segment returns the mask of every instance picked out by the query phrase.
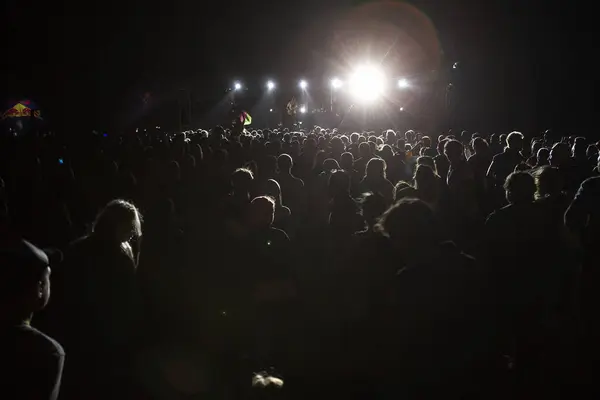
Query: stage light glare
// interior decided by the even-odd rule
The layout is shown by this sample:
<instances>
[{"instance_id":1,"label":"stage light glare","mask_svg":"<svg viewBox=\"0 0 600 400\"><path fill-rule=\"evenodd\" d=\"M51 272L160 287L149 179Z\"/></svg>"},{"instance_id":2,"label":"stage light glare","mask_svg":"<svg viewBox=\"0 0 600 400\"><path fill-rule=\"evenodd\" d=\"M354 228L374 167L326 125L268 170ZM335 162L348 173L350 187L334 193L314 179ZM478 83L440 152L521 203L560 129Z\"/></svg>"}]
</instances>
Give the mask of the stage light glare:
<instances>
[{"instance_id":1,"label":"stage light glare","mask_svg":"<svg viewBox=\"0 0 600 400\"><path fill-rule=\"evenodd\" d=\"M269 112L273 112L273 109L270 109Z\"/></svg>"},{"instance_id":2,"label":"stage light glare","mask_svg":"<svg viewBox=\"0 0 600 400\"><path fill-rule=\"evenodd\" d=\"M240 82L235 82L234 85L234 90L241 90L242 86Z\"/></svg>"},{"instance_id":3,"label":"stage light glare","mask_svg":"<svg viewBox=\"0 0 600 400\"><path fill-rule=\"evenodd\" d=\"M299 83L300 88L304 90L305 89L308 87L308 84L306 80L301 80Z\"/></svg>"},{"instance_id":4,"label":"stage light glare","mask_svg":"<svg viewBox=\"0 0 600 400\"><path fill-rule=\"evenodd\" d=\"M402 89L408 88L409 87L409 83L408 80L404 79L400 79L398 82L398 87Z\"/></svg>"},{"instance_id":5,"label":"stage light glare","mask_svg":"<svg viewBox=\"0 0 600 400\"><path fill-rule=\"evenodd\" d=\"M272 81L268 81L267 84L267 89L270 91L274 89L275 87L275 83Z\"/></svg>"},{"instance_id":6,"label":"stage light glare","mask_svg":"<svg viewBox=\"0 0 600 400\"><path fill-rule=\"evenodd\" d=\"M371 102L377 99L382 93L384 89L385 78L383 73L379 68L372 66L363 66L356 69L350 80L350 89L352 94L359 100L363 102Z\"/></svg>"},{"instance_id":7,"label":"stage light glare","mask_svg":"<svg viewBox=\"0 0 600 400\"><path fill-rule=\"evenodd\" d=\"M404 111L404 107L400 107L400 109L399 109L401 112Z\"/></svg>"},{"instance_id":8,"label":"stage light glare","mask_svg":"<svg viewBox=\"0 0 600 400\"><path fill-rule=\"evenodd\" d=\"M333 78L331 81L331 85L333 89L338 89L342 87L343 86L343 82L338 78Z\"/></svg>"},{"instance_id":9,"label":"stage light glare","mask_svg":"<svg viewBox=\"0 0 600 400\"><path fill-rule=\"evenodd\" d=\"M306 106L301 106L299 110L301 114L302 113L303 114L307 112Z\"/></svg>"}]
</instances>

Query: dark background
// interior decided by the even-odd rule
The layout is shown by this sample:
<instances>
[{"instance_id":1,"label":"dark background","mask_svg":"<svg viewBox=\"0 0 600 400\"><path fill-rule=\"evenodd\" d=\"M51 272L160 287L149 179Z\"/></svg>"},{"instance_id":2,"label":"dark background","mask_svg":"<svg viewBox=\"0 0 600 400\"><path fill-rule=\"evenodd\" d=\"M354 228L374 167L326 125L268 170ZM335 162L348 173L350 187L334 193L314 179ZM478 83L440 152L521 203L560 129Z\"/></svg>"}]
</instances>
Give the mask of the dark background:
<instances>
[{"instance_id":1,"label":"dark background","mask_svg":"<svg viewBox=\"0 0 600 400\"><path fill-rule=\"evenodd\" d=\"M145 93L151 93L152 103L161 104L176 98L181 87L191 91L200 111L223 98L223 91L235 78L258 85L268 77L276 79L280 85L292 85L301 75L310 77L327 72L327 44L333 20L368 3L346 0L266 1L141 1L123 0L118 2L46 1L7 1L2 3L1 31L3 40L1 99L30 98L38 103L51 124L62 129L115 128L130 126L144 113L140 104ZM466 128L482 130L510 129L537 130L550 127L570 133L595 135L596 91L598 87L596 15L593 2L516 1L423 0L411 2L430 18L437 31L442 55L439 68L443 70L454 61L460 61L459 75L452 77L460 94L459 118Z\"/></svg>"}]
</instances>

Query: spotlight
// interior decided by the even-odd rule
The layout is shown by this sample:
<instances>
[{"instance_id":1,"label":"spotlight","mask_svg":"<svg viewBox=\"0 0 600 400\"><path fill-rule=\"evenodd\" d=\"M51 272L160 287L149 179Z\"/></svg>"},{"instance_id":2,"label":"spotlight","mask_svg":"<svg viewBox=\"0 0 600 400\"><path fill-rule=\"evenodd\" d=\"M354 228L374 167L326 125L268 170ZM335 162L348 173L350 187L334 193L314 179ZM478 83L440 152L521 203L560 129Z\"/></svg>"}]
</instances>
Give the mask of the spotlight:
<instances>
[{"instance_id":1,"label":"spotlight","mask_svg":"<svg viewBox=\"0 0 600 400\"><path fill-rule=\"evenodd\" d=\"M273 112L273 109L270 109L269 112Z\"/></svg>"},{"instance_id":2,"label":"spotlight","mask_svg":"<svg viewBox=\"0 0 600 400\"><path fill-rule=\"evenodd\" d=\"M303 114L307 112L306 106L301 106L299 110L301 114L302 113Z\"/></svg>"},{"instance_id":3,"label":"spotlight","mask_svg":"<svg viewBox=\"0 0 600 400\"><path fill-rule=\"evenodd\" d=\"M333 78L331 81L331 85L333 89L338 89L342 87L343 86L343 82L338 78Z\"/></svg>"},{"instance_id":4,"label":"spotlight","mask_svg":"<svg viewBox=\"0 0 600 400\"><path fill-rule=\"evenodd\" d=\"M410 86L408 81L405 79L400 79L398 82L398 87L402 89L408 88Z\"/></svg>"},{"instance_id":5,"label":"spotlight","mask_svg":"<svg viewBox=\"0 0 600 400\"><path fill-rule=\"evenodd\" d=\"M350 89L353 95L359 100L365 102L371 102L377 99L382 94L384 87L385 78L383 73L380 69L373 66L363 66L356 69L350 80Z\"/></svg>"},{"instance_id":6,"label":"spotlight","mask_svg":"<svg viewBox=\"0 0 600 400\"><path fill-rule=\"evenodd\" d=\"M237 90L235 91L241 90L242 86L240 82L235 82L234 85L234 90Z\"/></svg>"},{"instance_id":7,"label":"spotlight","mask_svg":"<svg viewBox=\"0 0 600 400\"><path fill-rule=\"evenodd\" d=\"M399 111L400 110L402 113L404 111L404 107L400 107Z\"/></svg>"},{"instance_id":8,"label":"spotlight","mask_svg":"<svg viewBox=\"0 0 600 400\"><path fill-rule=\"evenodd\" d=\"M301 80L299 83L300 88L304 90L305 89L308 87L308 84L306 80Z\"/></svg>"},{"instance_id":9,"label":"spotlight","mask_svg":"<svg viewBox=\"0 0 600 400\"><path fill-rule=\"evenodd\" d=\"M274 89L275 88L275 84L274 82L269 80L267 83L267 89L270 91Z\"/></svg>"}]
</instances>

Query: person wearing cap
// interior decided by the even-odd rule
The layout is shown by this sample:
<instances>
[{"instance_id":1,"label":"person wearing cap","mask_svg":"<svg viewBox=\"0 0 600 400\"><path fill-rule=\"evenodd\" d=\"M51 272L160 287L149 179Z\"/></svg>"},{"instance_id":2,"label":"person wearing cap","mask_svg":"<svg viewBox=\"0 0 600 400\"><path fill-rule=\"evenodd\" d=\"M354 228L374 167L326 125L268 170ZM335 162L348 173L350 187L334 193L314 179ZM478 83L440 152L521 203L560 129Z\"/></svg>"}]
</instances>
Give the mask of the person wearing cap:
<instances>
[{"instance_id":1,"label":"person wearing cap","mask_svg":"<svg viewBox=\"0 0 600 400\"><path fill-rule=\"evenodd\" d=\"M5 345L0 362L3 371L0 375L0 397L10 399L57 399L59 394L65 355L63 348L57 341L31 326L32 315L46 306L50 296L50 276L51 272L49 258L46 253L24 239L0 244L0 339Z\"/></svg>"}]
</instances>

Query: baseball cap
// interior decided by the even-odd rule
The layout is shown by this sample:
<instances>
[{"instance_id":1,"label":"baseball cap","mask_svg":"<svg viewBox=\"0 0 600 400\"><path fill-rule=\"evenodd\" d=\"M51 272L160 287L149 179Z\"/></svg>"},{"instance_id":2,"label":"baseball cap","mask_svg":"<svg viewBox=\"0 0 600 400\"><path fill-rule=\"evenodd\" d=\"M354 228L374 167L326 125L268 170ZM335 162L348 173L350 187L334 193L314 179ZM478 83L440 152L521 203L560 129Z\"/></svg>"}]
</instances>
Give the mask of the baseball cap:
<instances>
[{"instance_id":1,"label":"baseball cap","mask_svg":"<svg viewBox=\"0 0 600 400\"><path fill-rule=\"evenodd\" d=\"M0 292L0 296L15 294L27 286L38 281L41 275L48 266L55 266L62 261L62 254L58 249L50 248L42 250L28 241L23 239L13 239L0 242Z\"/></svg>"}]
</instances>

